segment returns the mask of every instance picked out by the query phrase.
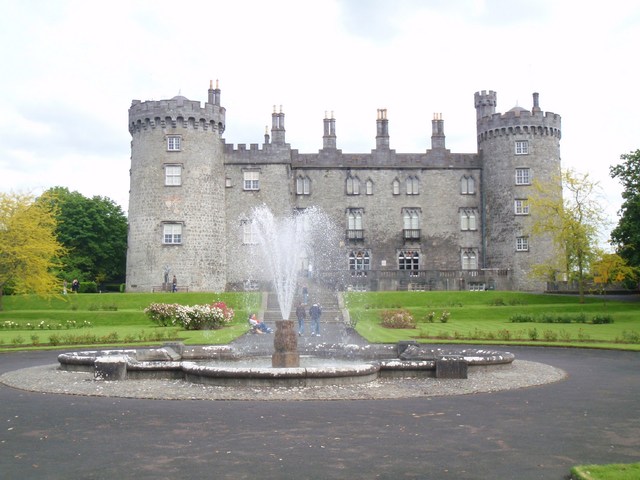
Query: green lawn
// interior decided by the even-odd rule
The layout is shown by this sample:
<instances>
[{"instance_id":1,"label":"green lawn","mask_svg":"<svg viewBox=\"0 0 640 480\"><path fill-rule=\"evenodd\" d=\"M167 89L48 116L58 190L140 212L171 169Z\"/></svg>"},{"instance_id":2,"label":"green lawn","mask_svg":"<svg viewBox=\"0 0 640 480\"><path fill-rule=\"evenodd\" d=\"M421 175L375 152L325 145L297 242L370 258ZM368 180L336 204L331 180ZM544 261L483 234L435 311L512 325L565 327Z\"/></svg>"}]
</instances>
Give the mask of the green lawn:
<instances>
[{"instance_id":1,"label":"green lawn","mask_svg":"<svg viewBox=\"0 0 640 480\"><path fill-rule=\"evenodd\" d=\"M604 297L586 298L584 304L580 304L577 297L571 296L489 291L491 292L404 292L350 293L345 295L345 303L359 333L372 343L394 343L400 340L414 339L426 343L520 344L593 347L640 350L640 303L636 302L608 300ZM401 309L407 309L417 322L416 328L406 329L392 329L383 327L381 323L381 311ZM509 320L517 316L529 316L536 322L516 323ZM607 324L591 324L595 316L610 318L614 322ZM546 323L541 320L551 317L574 321L570 323ZM426 315L431 312L435 312L433 324L425 320ZM445 324L438 320L445 311L450 315ZM583 323L577 323L575 319L582 319Z\"/></svg>"},{"instance_id":2,"label":"green lawn","mask_svg":"<svg viewBox=\"0 0 640 480\"><path fill-rule=\"evenodd\" d=\"M572 479L579 480L637 480L640 476L640 463L634 463L632 464L591 465L576 466L571 471Z\"/></svg>"},{"instance_id":3,"label":"green lawn","mask_svg":"<svg viewBox=\"0 0 640 480\"><path fill-rule=\"evenodd\" d=\"M414 339L422 343L520 344L608 348L640 350L640 302L606 300L602 297L589 298L581 305L577 297L571 296L489 291L485 292L374 292L345 294L345 303L359 333L372 343L394 343L400 340ZM49 348L53 338L56 347L76 346L138 344L156 344L175 339L191 344L226 344L246 331L247 312L258 310L261 296L257 293L126 293L103 294L82 294L44 299L33 296L5 296L0 316L0 349ZM232 324L221 329L206 331L187 331L155 326L144 314L144 309L151 303L177 303L190 305L210 303L219 299L234 308L236 315ZM406 308L418 322L415 329L390 329L382 326L380 316L382 310ZM538 320L545 316L577 318L581 315L585 323L512 323L510 317L527 315ZM608 316L614 323L604 324L590 324L593 316ZM445 324L438 320L444 310L451 315ZM434 323L424 321L429 312L434 312ZM9 321L16 328L6 328ZM90 326L78 328L87 322Z\"/></svg>"},{"instance_id":4,"label":"green lawn","mask_svg":"<svg viewBox=\"0 0 640 480\"><path fill-rule=\"evenodd\" d=\"M0 349L63 347L71 345L78 346L137 344L157 344L169 340L179 340L187 344L225 344L247 331L246 319L249 312L257 310L260 303L260 294L225 293L221 294L203 293L182 293L126 294L110 293L106 294L77 294L45 299L33 296L3 296L3 309L0 314ZM234 309L235 317L232 324L221 329L205 331L189 331L166 327L160 327L151 322L143 312L150 303L177 303L185 305L205 304L222 300ZM6 328L7 321L17 324L17 328Z\"/></svg>"}]
</instances>

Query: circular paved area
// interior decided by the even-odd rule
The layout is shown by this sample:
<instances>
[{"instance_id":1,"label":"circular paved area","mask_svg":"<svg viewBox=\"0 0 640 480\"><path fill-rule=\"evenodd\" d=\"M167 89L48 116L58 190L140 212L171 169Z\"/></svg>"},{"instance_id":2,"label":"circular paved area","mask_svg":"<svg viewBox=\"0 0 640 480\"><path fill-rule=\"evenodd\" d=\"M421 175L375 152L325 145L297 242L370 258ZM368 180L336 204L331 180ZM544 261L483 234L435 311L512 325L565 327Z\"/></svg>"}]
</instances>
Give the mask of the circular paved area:
<instances>
[{"instance_id":1,"label":"circular paved area","mask_svg":"<svg viewBox=\"0 0 640 480\"><path fill-rule=\"evenodd\" d=\"M153 400L35 393L0 385L0 469L3 478L57 479L168 478L304 478L341 479L348 478L563 479L573 464L640 461L640 354L631 352L509 347L519 360L553 366L569 374L564 380L539 386L496 392L465 395L374 400L324 401L266 401L258 391L252 401ZM24 368L55 364L56 352L18 352L0 355L0 374Z\"/></svg>"}]
</instances>

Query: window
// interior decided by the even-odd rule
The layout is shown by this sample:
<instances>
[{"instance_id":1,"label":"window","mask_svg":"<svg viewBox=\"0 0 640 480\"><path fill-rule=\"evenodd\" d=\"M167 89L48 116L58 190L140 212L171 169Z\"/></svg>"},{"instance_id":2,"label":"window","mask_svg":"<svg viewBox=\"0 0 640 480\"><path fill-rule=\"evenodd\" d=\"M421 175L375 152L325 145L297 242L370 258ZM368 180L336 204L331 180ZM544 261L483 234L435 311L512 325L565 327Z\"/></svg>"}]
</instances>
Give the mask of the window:
<instances>
[{"instance_id":1,"label":"window","mask_svg":"<svg viewBox=\"0 0 640 480\"><path fill-rule=\"evenodd\" d=\"M529 249L528 237L517 237L516 240L516 251L528 251Z\"/></svg>"},{"instance_id":2,"label":"window","mask_svg":"<svg viewBox=\"0 0 640 480\"><path fill-rule=\"evenodd\" d=\"M524 140L525 141L516 141L515 144L515 154L518 155L525 155L529 153L528 145L528 141Z\"/></svg>"},{"instance_id":3,"label":"window","mask_svg":"<svg viewBox=\"0 0 640 480\"><path fill-rule=\"evenodd\" d=\"M366 195L372 195L373 193L373 181L370 179L368 179L365 184L365 189Z\"/></svg>"},{"instance_id":4,"label":"window","mask_svg":"<svg viewBox=\"0 0 640 480\"><path fill-rule=\"evenodd\" d=\"M477 270L478 266L477 253L473 250L469 249L462 252L462 270Z\"/></svg>"},{"instance_id":5,"label":"window","mask_svg":"<svg viewBox=\"0 0 640 480\"><path fill-rule=\"evenodd\" d=\"M254 224L248 220L241 220L242 238L242 243L245 245L253 245L258 243L257 239L257 235Z\"/></svg>"},{"instance_id":6,"label":"window","mask_svg":"<svg viewBox=\"0 0 640 480\"><path fill-rule=\"evenodd\" d=\"M254 191L259 190L259 179L260 171L244 171L243 174L243 180L244 190L252 190Z\"/></svg>"},{"instance_id":7,"label":"window","mask_svg":"<svg viewBox=\"0 0 640 480\"><path fill-rule=\"evenodd\" d=\"M181 177L182 165L165 165L165 186L181 186Z\"/></svg>"},{"instance_id":8,"label":"window","mask_svg":"<svg viewBox=\"0 0 640 480\"><path fill-rule=\"evenodd\" d=\"M406 189L407 195L418 195L419 193L419 181L417 177L413 176L409 176L406 180Z\"/></svg>"},{"instance_id":9,"label":"window","mask_svg":"<svg viewBox=\"0 0 640 480\"><path fill-rule=\"evenodd\" d=\"M363 240L363 225L362 221L363 217L363 209L348 209L347 214L347 238L350 240Z\"/></svg>"},{"instance_id":10,"label":"window","mask_svg":"<svg viewBox=\"0 0 640 480\"><path fill-rule=\"evenodd\" d=\"M419 252L415 251L408 250L404 250L399 253L398 258L398 266L399 270L419 270Z\"/></svg>"},{"instance_id":11,"label":"window","mask_svg":"<svg viewBox=\"0 0 640 480\"><path fill-rule=\"evenodd\" d=\"M310 193L310 179L306 176L298 176L296 180L296 193L299 195L309 195Z\"/></svg>"},{"instance_id":12,"label":"window","mask_svg":"<svg viewBox=\"0 0 640 480\"><path fill-rule=\"evenodd\" d=\"M363 250L357 251L351 251L349 255L349 270L355 271L359 271L370 270L370 255L369 251Z\"/></svg>"},{"instance_id":13,"label":"window","mask_svg":"<svg viewBox=\"0 0 640 480\"><path fill-rule=\"evenodd\" d=\"M460 212L461 230L465 231L470 230L477 230L477 224L476 220L477 218L477 214L476 210L470 209L462 209Z\"/></svg>"},{"instance_id":14,"label":"window","mask_svg":"<svg viewBox=\"0 0 640 480\"><path fill-rule=\"evenodd\" d=\"M420 240L420 219L419 210L414 208L404 208L403 211L403 235L405 240Z\"/></svg>"},{"instance_id":15,"label":"window","mask_svg":"<svg viewBox=\"0 0 640 480\"><path fill-rule=\"evenodd\" d=\"M358 177L353 177L349 175L346 180L346 191L347 195L359 195L360 193L360 181Z\"/></svg>"},{"instance_id":16,"label":"window","mask_svg":"<svg viewBox=\"0 0 640 480\"><path fill-rule=\"evenodd\" d=\"M470 195L475 194L475 181L473 177L465 176L464 175L461 179L461 194L466 195Z\"/></svg>"},{"instance_id":17,"label":"window","mask_svg":"<svg viewBox=\"0 0 640 480\"><path fill-rule=\"evenodd\" d=\"M394 179L392 183L392 191L393 195L399 195L400 193L400 183L398 179Z\"/></svg>"},{"instance_id":18,"label":"window","mask_svg":"<svg viewBox=\"0 0 640 480\"><path fill-rule=\"evenodd\" d=\"M163 244L182 244L182 224L178 223L165 223L163 226Z\"/></svg>"},{"instance_id":19,"label":"window","mask_svg":"<svg viewBox=\"0 0 640 480\"><path fill-rule=\"evenodd\" d=\"M181 149L181 137L177 136L171 136L167 137L167 150L170 151L180 151Z\"/></svg>"},{"instance_id":20,"label":"window","mask_svg":"<svg viewBox=\"0 0 640 480\"><path fill-rule=\"evenodd\" d=\"M530 168L516 168L515 175L515 181L516 185L527 185L531 184Z\"/></svg>"},{"instance_id":21,"label":"window","mask_svg":"<svg viewBox=\"0 0 640 480\"><path fill-rule=\"evenodd\" d=\"M527 215L530 213L529 210L529 204L527 199L516 199L515 202L515 214L518 215Z\"/></svg>"},{"instance_id":22,"label":"window","mask_svg":"<svg viewBox=\"0 0 640 480\"><path fill-rule=\"evenodd\" d=\"M232 186L232 182L231 178L227 177L225 179L225 187L227 188L231 188Z\"/></svg>"}]
</instances>

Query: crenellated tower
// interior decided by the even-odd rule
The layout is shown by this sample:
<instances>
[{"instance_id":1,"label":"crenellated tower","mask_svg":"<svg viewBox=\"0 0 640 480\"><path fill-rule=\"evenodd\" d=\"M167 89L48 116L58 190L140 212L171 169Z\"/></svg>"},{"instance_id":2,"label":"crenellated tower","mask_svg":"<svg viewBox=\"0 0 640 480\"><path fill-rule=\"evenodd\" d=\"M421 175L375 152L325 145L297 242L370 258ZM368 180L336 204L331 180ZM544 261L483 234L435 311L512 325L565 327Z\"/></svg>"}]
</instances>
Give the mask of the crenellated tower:
<instances>
[{"instance_id":1,"label":"crenellated tower","mask_svg":"<svg viewBox=\"0 0 640 480\"><path fill-rule=\"evenodd\" d=\"M176 276L179 288L187 288L191 291L223 291L226 285L225 206L225 183L222 133L225 128L225 110L220 103L220 89L211 82L208 92L208 101L203 105L179 95L168 100L142 102L134 99L129 110L129 130L132 137L131 147L130 194L128 215L129 225L127 261L127 291L149 291L162 285Z\"/></svg>"},{"instance_id":2,"label":"crenellated tower","mask_svg":"<svg viewBox=\"0 0 640 480\"><path fill-rule=\"evenodd\" d=\"M533 93L533 106L531 110L517 106L503 114L496 113L497 95L492 91L475 92L475 105L477 116L477 132L478 152L482 165L482 201L484 268L508 268L512 270L515 290L539 290L544 288L544 282L531 276L533 265L553 265L557 258L556 248L550 236L532 234L532 227L536 219L536 210L528 203L533 194L533 181L554 187L558 199L562 197L560 153L561 116L550 112L543 112L539 106L539 97L537 93Z\"/></svg>"}]
</instances>

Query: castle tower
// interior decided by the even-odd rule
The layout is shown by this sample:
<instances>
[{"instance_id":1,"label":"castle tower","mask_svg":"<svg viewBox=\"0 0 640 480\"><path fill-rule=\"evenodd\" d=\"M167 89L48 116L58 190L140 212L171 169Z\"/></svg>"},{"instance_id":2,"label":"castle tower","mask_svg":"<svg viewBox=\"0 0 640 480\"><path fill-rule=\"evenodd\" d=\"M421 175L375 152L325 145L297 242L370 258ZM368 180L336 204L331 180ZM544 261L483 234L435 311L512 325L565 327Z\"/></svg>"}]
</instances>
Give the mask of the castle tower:
<instances>
[{"instance_id":1,"label":"castle tower","mask_svg":"<svg viewBox=\"0 0 640 480\"><path fill-rule=\"evenodd\" d=\"M207 102L203 105L179 95L168 100L142 102L134 99L129 110L129 130L132 137L131 148L130 193L128 219L129 223L126 282L128 291L150 291L159 287L176 276L178 287L194 291L223 291L226 285L225 210L225 183L222 134L225 127L225 109L220 106L220 91L217 84L215 90L211 81Z\"/></svg>"},{"instance_id":2,"label":"castle tower","mask_svg":"<svg viewBox=\"0 0 640 480\"><path fill-rule=\"evenodd\" d=\"M546 185L553 185L560 199L562 195L560 150L561 126L561 116L550 112L542 112L539 106L539 97L537 93L533 93L533 106L531 111L521 107L515 107L503 114L495 112L497 101L496 92L475 92L475 104L477 115L477 129L478 151L482 164L484 268L510 269L514 280L513 288L519 290L540 290L545 288L544 280L531 276L534 265L553 265L557 257L556 247L550 236L540 235L533 236L531 232L536 213L528 202L534 192L532 184L534 180Z\"/></svg>"}]
</instances>

